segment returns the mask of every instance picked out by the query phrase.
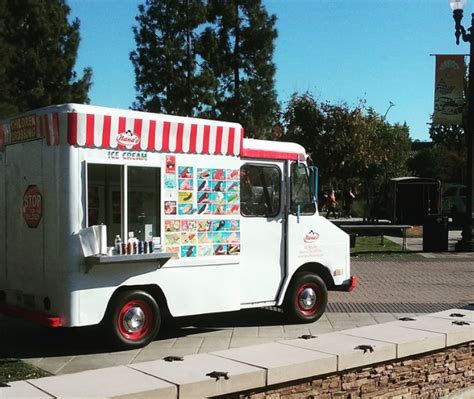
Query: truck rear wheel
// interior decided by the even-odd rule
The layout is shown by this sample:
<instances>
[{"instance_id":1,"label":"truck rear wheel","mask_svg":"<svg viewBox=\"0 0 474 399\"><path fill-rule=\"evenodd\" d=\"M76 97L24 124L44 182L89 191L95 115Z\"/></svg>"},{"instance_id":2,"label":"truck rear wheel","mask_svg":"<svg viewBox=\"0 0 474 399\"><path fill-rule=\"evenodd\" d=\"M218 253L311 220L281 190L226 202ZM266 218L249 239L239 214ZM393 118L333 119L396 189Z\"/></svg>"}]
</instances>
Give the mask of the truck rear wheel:
<instances>
[{"instance_id":1,"label":"truck rear wheel","mask_svg":"<svg viewBox=\"0 0 474 399\"><path fill-rule=\"evenodd\" d=\"M145 291L137 290L120 292L114 299L108 311L106 322L106 326L110 343L115 347L130 349L142 347L150 343L156 337L161 325L161 320L160 311L158 305L153 297Z\"/></svg>"},{"instance_id":2,"label":"truck rear wheel","mask_svg":"<svg viewBox=\"0 0 474 399\"><path fill-rule=\"evenodd\" d=\"M287 291L284 307L284 311L292 321L300 323L310 323L319 319L324 313L327 303L328 297L326 285L320 277L311 273L298 273L295 277Z\"/></svg>"}]
</instances>

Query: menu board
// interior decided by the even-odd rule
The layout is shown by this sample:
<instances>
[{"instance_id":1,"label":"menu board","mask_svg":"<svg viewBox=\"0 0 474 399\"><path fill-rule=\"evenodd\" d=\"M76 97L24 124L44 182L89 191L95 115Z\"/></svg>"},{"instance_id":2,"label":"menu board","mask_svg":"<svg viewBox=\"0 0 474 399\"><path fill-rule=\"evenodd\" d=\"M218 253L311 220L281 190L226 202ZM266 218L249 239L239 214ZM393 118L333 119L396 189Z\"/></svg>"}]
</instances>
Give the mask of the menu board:
<instances>
[{"instance_id":1,"label":"menu board","mask_svg":"<svg viewBox=\"0 0 474 399\"><path fill-rule=\"evenodd\" d=\"M176 253L179 257L186 258L231 255L238 255L240 251L240 179L239 170L233 169L201 168L185 165L176 166L176 157L169 154L166 158L166 164L164 182L165 191L164 210L165 215L164 238L164 245L166 252Z\"/></svg>"}]
</instances>

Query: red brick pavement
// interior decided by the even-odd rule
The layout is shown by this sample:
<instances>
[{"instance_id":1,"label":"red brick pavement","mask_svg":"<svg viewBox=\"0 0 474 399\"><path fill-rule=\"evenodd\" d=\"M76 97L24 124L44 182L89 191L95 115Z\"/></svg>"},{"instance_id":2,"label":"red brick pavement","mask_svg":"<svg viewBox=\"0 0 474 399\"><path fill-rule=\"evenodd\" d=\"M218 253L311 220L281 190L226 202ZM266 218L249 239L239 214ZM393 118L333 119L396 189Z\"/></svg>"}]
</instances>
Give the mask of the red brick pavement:
<instances>
[{"instance_id":1,"label":"red brick pavement","mask_svg":"<svg viewBox=\"0 0 474 399\"><path fill-rule=\"evenodd\" d=\"M409 261L405 262L397 261L356 261L352 263L351 272L358 277L358 287L351 293L330 292L329 297L328 312L404 312L422 313L442 310L469 304L474 302L474 261L437 261Z\"/></svg>"}]
</instances>

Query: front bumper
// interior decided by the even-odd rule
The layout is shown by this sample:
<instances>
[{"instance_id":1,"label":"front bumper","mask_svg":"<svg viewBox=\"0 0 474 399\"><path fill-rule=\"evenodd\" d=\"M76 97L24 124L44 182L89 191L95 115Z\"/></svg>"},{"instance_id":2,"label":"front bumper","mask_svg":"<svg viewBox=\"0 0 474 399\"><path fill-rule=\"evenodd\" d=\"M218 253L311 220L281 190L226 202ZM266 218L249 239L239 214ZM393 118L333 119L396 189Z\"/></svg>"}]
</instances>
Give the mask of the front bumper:
<instances>
[{"instance_id":1,"label":"front bumper","mask_svg":"<svg viewBox=\"0 0 474 399\"><path fill-rule=\"evenodd\" d=\"M333 291L351 292L352 291L356 288L357 284L357 278L354 274L354 276L351 276L349 280L347 280L342 284L334 287Z\"/></svg>"}]
</instances>

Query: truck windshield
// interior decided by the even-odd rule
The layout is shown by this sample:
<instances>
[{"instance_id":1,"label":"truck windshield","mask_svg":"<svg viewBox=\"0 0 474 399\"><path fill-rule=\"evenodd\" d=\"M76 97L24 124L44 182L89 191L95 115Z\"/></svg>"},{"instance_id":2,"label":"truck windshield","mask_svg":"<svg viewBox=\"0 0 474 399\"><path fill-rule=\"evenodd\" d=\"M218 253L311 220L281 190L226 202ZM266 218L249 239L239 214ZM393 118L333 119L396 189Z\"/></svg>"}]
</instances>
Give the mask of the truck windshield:
<instances>
[{"instance_id":1,"label":"truck windshield","mask_svg":"<svg viewBox=\"0 0 474 399\"><path fill-rule=\"evenodd\" d=\"M291 172L291 212L295 215L298 211L298 205L300 214L315 214L315 205L311 197L311 189L309 177L307 169L303 163L292 163Z\"/></svg>"}]
</instances>

